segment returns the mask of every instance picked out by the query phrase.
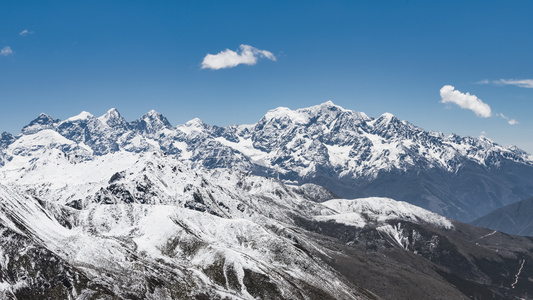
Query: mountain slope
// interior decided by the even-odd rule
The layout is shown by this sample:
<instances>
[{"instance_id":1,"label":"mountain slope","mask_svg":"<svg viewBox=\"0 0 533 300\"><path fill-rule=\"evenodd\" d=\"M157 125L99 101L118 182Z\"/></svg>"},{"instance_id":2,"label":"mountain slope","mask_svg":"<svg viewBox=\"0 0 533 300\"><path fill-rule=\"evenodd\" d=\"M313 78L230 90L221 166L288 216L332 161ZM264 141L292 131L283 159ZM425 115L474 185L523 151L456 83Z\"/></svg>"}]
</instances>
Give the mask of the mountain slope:
<instances>
[{"instance_id":1,"label":"mountain slope","mask_svg":"<svg viewBox=\"0 0 533 300\"><path fill-rule=\"evenodd\" d=\"M473 221L470 224L481 227L489 228L510 234L526 236L533 236L533 198L529 198L497 209L487 215Z\"/></svg>"},{"instance_id":2,"label":"mountain slope","mask_svg":"<svg viewBox=\"0 0 533 300\"><path fill-rule=\"evenodd\" d=\"M100 283L105 294L128 299L134 298L179 299L195 297L250 299L254 297L288 299L359 299L355 287L350 287L337 280L334 286L318 279L336 277L332 270L308 257L288 239L284 238L260 225L243 219L224 219L213 215L171 205L142 205L132 204L94 205L78 214L67 208L63 208L63 221L70 229L63 227L36 201L18 196L20 192L6 192L10 189L2 186L1 201L4 205L2 209L2 227L5 223L10 231L22 235L25 239L17 239L17 244L10 243L2 247L2 253L6 253L5 261L18 261L17 251L27 252L28 246L23 241L28 238L45 249L63 265L70 266L80 274L67 277L69 281L73 281L72 276L80 276L92 283ZM59 293L49 287L59 285L59 290L75 298L83 298L79 291L81 287L61 286L61 281L54 278L38 277L29 269L21 280L2 280L2 287L6 293L21 297L30 289L31 294L43 289L48 294ZM36 269L47 267L43 257L31 257L29 263ZM2 267L2 275L11 269ZM43 282L36 287L34 281Z\"/></svg>"},{"instance_id":3,"label":"mountain slope","mask_svg":"<svg viewBox=\"0 0 533 300\"><path fill-rule=\"evenodd\" d=\"M71 161L62 156L40 154L40 158L23 167L15 159L8 165L3 180L38 197L33 199L22 191L2 186L0 220L11 230L23 234L58 256L64 264L78 268L90 281L100 282L118 298L131 298L178 299L194 297L250 299L254 297L288 299L361 299L358 289L343 279L323 282L320 278L337 278L335 271L303 251L298 241L289 237L292 230L278 220L290 221L289 215L303 200L311 204L302 211L302 217L313 210L313 203L287 189L280 183L264 178L252 178L222 170L199 175L179 162L163 154L120 152L81 162ZM6 284L6 289L15 295L22 295L17 283ZM45 148L53 154L55 149L49 145ZM293 202L281 201L282 196ZM56 147L63 146L51 140Z\"/></svg>"},{"instance_id":4,"label":"mountain slope","mask_svg":"<svg viewBox=\"0 0 533 300\"><path fill-rule=\"evenodd\" d=\"M455 222L404 202L380 198L356 199L331 199L335 196L317 185L291 186L274 179L223 168L209 169L188 166L188 162L161 151L136 152L125 150L99 155L47 128L31 135L22 136L7 147L10 158L0 170L0 223L16 241L2 244L3 261L18 262L21 253L29 253L28 261L17 274L10 273L8 266L0 264L2 293L19 298L41 292L47 295L67 295L77 300L87 296L123 299L225 299L393 299L411 297L429 299L507 298L524 297L533 287L528 278L533 276L531 249L533 245L532 239L509 236ZM53 255L59 269L54 270L60 277L38 276L45 273L46 263L27 249L39 248L45 259ZM517 284L513 285L520 263L526 260Z\"/></svg>"}]
</instances>

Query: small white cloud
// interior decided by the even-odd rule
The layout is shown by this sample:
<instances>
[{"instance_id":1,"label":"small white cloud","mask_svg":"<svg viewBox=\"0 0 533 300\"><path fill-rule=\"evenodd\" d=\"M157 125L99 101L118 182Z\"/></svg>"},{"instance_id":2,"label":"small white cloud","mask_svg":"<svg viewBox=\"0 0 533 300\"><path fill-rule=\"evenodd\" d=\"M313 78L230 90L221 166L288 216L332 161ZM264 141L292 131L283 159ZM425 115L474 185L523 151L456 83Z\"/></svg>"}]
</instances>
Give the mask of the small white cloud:
<instances>
[{"instance_id":1,"label":"small white cloud","mask_svg":"<svg viewBox=\"0 0 533 300\"><path fill-rule=\"evenodd\" d=\"M487 79L476 82L478 84L490 84L502 86L505 85L514 85L519 87L528 88L533 88L533 79L511 79L489 80L488 81Z\"/></svg>"},{"instance_id":2,"label":"small white cloud","mask_svg":"<svg viewBox=\"0 0 533 300\"><path fill-rule=\"evenodd\" d=\"M217 54L207 54L204 58L201 67L203 69L211 69L216 70L226 68L231 68L236 66L240 64L253 65L257 63L258 58L266 58L271 60L276 61L276 57L270 51L258 49L249 45L240 45L240 53L229 49L222 51Z\"/></svg>"},{"instance_id":3,"label":"small white cloud","mask_svg":"<svg viewBox=\"0 0 533 300\"><path fill-rule=\"evenodd\" d=\"M6 46L0 50L0 55L2 56L6 56L13 55L13 52L11 48L12 47Z\"/></svg>"},{"instance_id":4,"label":"small white cloud","mask_svg":"<svg viewBox=\"0 0 533 300\"><path fill-rule=\"evenodd\" d=\"M508 119L508 124L513 125L519 124L519 122L518 121L514 119L510 119L509 121Z\"/></svg>"},{"instance_id":5,"label":"small white cloud","mask_svg":"<svg viewBox=\"0 0 533 300\"><path fill-rule=\"evenodd\" d=\"M35 33L32 31L30 31L26 29L23 30L23 31L19 33L19 35L24 36Z\"/></svg>"},{"instance_id":6,"label":"small white cloud","mask_svg":"<svg viewBox=\"0 0 533 300\"><path fill-rule=\"evenodd\" d=\"M468 93L462 93L450 85L444 85L440 90L440 94L442 99L440 103L453 103L459 106L464 109L468 109L473 111L478 116L486 118L491 116L491 109L489 105L485 103L475 95L471 95Z\"/></svg>"},{"instance_id":7,"label":"small white cloud","mask_svg":"<svg viewBox=\"0 0 533 300\"><path fill-rule=\"evenodd\" d=\"M500 113L496 114L496 115L503 119L507 120L508 124L513 125L519 124L519 123L516 119L512 119L506 116L502 113Z\"/></svg>"},{"instance_id":8,"label":"small white cloud","mask_svg":"<svg viewBox=\"0 0 533 300\"><path fill-rule=\"evenodd\" d=\"M519 87L528 88L533 88L533 79L518 79L520 80L514 79L502 79L494 81L493 82L494 84L499 85L514 85Z\"/></svg>"}]
</instances>

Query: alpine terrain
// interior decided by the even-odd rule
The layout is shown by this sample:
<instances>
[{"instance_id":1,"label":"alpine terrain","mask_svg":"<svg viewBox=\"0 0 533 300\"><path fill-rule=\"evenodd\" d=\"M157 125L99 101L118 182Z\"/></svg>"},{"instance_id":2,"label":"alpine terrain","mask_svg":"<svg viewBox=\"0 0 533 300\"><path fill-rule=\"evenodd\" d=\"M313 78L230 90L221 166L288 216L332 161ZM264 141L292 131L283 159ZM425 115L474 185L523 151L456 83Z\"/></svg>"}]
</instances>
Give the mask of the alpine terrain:
<instances>
[{"instance_id":1,"label":"alpine terrain","mask_svg":"<svg viewBox=\"0 0 533 300\"><path fill-rule=\"evenodd\" d=\"M296 110L281 107L270 111L254 125L211 126L196 118L174 128L162 114L152 111L129 123L114 108L98 118L86 112L62 121L42 113L17 135L2 133L0 143L0 298L5 299L519 299L533 299L533 238L516 236L464 224L493 210L533 195L533 156L515 147L505 148L485 138L479 139L426 131L388 113L375 118L328 103Z\"/></svg>"}]
</instances>

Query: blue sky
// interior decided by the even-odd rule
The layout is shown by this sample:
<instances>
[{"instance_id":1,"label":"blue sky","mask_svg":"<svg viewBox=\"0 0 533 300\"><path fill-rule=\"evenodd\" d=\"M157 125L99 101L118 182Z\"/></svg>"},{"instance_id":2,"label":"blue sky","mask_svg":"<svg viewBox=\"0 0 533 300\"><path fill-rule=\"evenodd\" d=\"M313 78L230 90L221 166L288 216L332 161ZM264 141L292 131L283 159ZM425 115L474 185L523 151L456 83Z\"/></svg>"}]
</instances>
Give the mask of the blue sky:
<instances>
[{"instance_id":1,"label":"blue sky","mask_svg":"<svg viewBox=\"0 0 533 300\"><path fill-rule=\"evenodd\" d=\"M152 109L163 113L174 126L197 117L210 124L220 125L254 123L269 110L284 105L293 109L319 104L328 100L349 109L364 112L373 117L389 112L425 129L474 136L484 135L503 145L514 144L533 153L533 81L533 60L533 1L11 1L7 0L0 3L0 130L16 134L41 111L63 120L84 110L98 116L115 106L129 122ZM215 70L203 66L205 55L231 50L238 60L244 58L239 45L249 45L255 65L242 64ZM490 107L490 116L476 112L480 102ZM454 86L453 91L442 96L440 92L445 85ZM512 119L519 123L510 126Z\"/></svg>"}]
</instances>

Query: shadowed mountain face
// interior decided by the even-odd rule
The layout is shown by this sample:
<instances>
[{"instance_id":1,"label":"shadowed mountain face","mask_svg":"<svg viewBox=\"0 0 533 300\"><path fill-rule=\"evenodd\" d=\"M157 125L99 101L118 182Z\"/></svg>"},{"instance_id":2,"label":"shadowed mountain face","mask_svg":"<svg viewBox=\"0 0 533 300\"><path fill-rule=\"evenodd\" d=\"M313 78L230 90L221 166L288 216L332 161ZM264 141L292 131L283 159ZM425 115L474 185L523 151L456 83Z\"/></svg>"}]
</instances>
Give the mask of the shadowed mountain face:
<instances>
[{"instance_id":1,"label":"shadowed mountain face","mask_svg":"<svg viewBox=\"0 0 533 300\"><path fill-rule=\"evenodd\" d=\"M126 122L114 108L97 118L86 112L63 121L42 114L23 129L21 134L15 137L3 133L0 145L0 166L28 146L24 143L40 132L55 132L72 143L61 151L82 161L92 155L103 155L119 151L139 153L150 151L163 151L192 167L217 168L228 168L274 178L293 184L313 183L325 187L339 196L349 198L375 196L389 197L415 204L448 217L464 221L469 221L482 216L497 208L510 204L533 195L533 163L530 155L515 147L504 148L485 138L462 137L424 130L387 113L374 119L362 113L344 109L329 102L320 105L296 110L278 108L270 111L255 124L220 127L207 125L197 118L174 128L162 114L152 111L132 122Z\"/></svg>"},{"instance_id":2,"label":"shadowed mountain face","mask_svg":"<svg viewBox=\"0 0 533 300\"><path fill-rule=\"evenodd\" d=\"M472 225L482 227L488 228L511 234L525 236L533 236L533 198L529 198L500 208L482 217L471 222Z\"/></svg>"}]
</instances>

